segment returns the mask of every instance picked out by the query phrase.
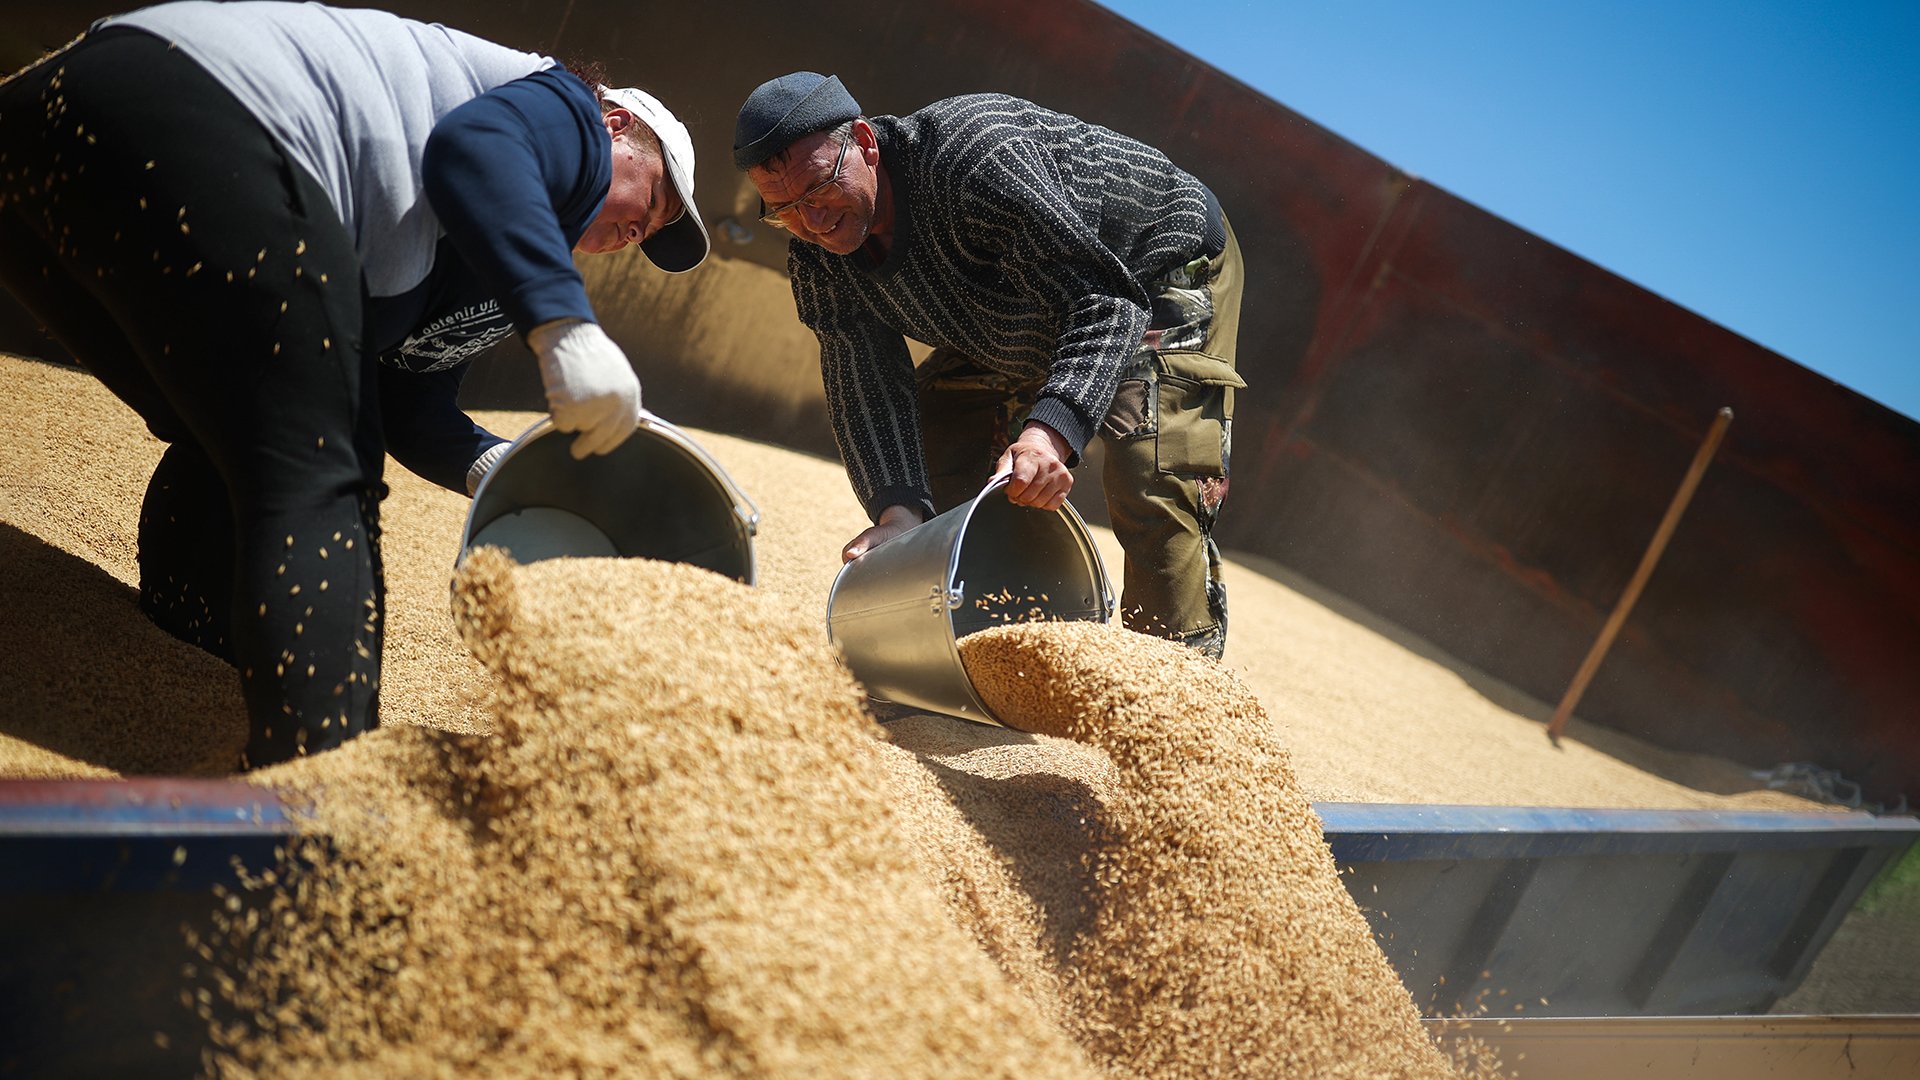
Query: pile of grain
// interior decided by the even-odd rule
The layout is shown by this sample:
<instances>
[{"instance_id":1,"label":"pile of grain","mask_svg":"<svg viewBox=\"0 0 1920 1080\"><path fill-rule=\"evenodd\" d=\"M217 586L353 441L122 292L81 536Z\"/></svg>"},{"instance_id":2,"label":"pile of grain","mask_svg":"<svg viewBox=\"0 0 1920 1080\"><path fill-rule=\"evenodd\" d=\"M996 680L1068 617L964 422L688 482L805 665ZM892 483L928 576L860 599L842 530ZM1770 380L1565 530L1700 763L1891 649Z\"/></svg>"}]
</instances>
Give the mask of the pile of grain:
<instances>
[{"instance_id":1,"label":"pile of grain","mask_svg":"<svg viewBox=\"0 0 1920 1080\"><path fill-rule=\"evenodd\" d=\"M633 560L558 560L522 568L486 550L469 560L456 585L461 628L499 686L496 732L484 740L388 730L261 777L312 798L337 852L271 890L260 917L243 908L216 955L215 985L260 1022L221 1033L228 1070L273 1076L349 1066L381 1073L571 1073L682 1076L1095 1076L1067 1034L1044 1021L952 919L901 837L910 826L889 801L879 731L860 707L860 693L810 620L778 599L688 567Z\"/></svg>"},{"instance_id":2,"label":"pile of grain","mask_svg":"<svg viewBox=\"0 0 1920 1080\"><path fill-rule=\"evenodd\" d=\"M139 612L134 591L109 578L99 568L5 523L0 528L0 657L0 699L6 703L0 723L0 774L58 778L111 776L114 772L225 772L232 768L247 734L247 718L233 671L225 662L169 636Z\"/></svg>"},{"instance_id":3,"label":"pile of grain","mask_svg":"<svg viewBox=\"0 0 1920 1080\"><path fill-rule=\"evenodd\" d=\"M135 527L143 488L162 450L133 413L87 373L0 354L0 516L22 556L53 569L42 582L0 581L20 598L3 608L25 644L58 607L70 609L70 633L31 653L36 663L0 665L0 693L12 706L0 719L0 777L223 772L246 735L236 679L153 628L133 605ZM1267 705L1307 793L1317 800L1715 809L1809 809L1813 804L1765 789L1734 763L1663 751L1577 721L1557 750L1539 732L1551 708L1437 654L1430 647L1280 569L1237 555L1225 568L1236 611L1230 665ZM489 686L451 622L446 583L470 502L387 463L391 492L381 509L388 602L382 693L382 721L467 733L487 731ZM760 506L759 585L822 617L841 544L867 524L839 465L740 437L693 432ZM937 748L951 722L926 718L894 727L896 743L917 751ZM539 418L528 412L479 412L474 417L495 432L517 434ZM1121 565L1111 532L1094 530L1109 567ZM1044 772L1052 747L1043 743L1032 750Z\"/></svg>"},{"instance_id":4,"label":"pile of grain","mask_svg":"<svg viewBox=\"0 0 1920 1080\"><path fill-rule=\"evenodd\" d=\"M958 643L970 676L994 714L1018 729L1077 739L1106 752L1117 775L1117 791L1091 853L1093 918L1066 961L1075 1028L1099 1060L1130 1076L1439 1076L1449 1072L1420 1028L1416 1010L1340 880L1319 824L1260 703L1231 672L1176 644L1103 624L1055 622L1006 625L966 637Z\"/></svg>"},{"instance_id":5,"label":"pile of grain","mask_svg":"<svg viewBox=\"0 0 1920 1080\"><path fill-rule=\"evenodd\" d=\"M1293 582L1228 566L1237 601L1235 680L1215 666L1199 676L1147 639L1118 635L1089 650L1066 630L1015 628L1014 675L994 674L994 638L967 639L980 679L1002 702L1033 734L917 715L874 726L820 633L838 546L864 523L836 466L742 439L699 434L761 506L758 590L682 568L582 560L512 570L477 560L463 583L461 628L448 613L446 580L467 502L390 466L384 542L390 595L382 732L259 778L315 803L314 829L337 839L316 869L233 899L232 923L195 976L264 1022L219 1033L229 1064L267 1074L321 1072L347 1061L376 1073L880 1074L1377 1075L1439 1072L1336 877L1280 744L1292 747L1314 797L1550 803L1569 790L1585 805L1724 807L1771 795L1718 795L1673 783L1686 763L1642 755L1648 772L1576 743L1554 752L1538 734L1539 702L1525 702ZM159 445L93 379L69 370L0 357L0 553L19 571L0 584L10 664L0 679L15 707L0 723L0 774L22 776L221 770L245 728L231 671L152 628L133 605L132 523ZM501 413L479 419L512 434L534 417ZM1479 745L1457 768L1439 746Z\"/></svg>"},{"instance_id":6,"label":"pile of grain","mask_svg":"<svg viewBox=\"0 0 1920 1080\"><path fill-rule=\"evenodd\" d=\"M1014 781L985 801L944 795L937 770L886 742L808 612L698 569L636 560L557 560L522 568L486 550L471 558L455 583L459 625L497 685L498 718L491 739L388 730L260 777L313 802L332 851L303 850L312 867L265 885L208 947L214 987L252 1021L220 1030L222 1069L265 1076L336 1069L763 1076L1448 1076L1343 886L1257 702L1228 673L1174 645L1103 627L1014 626L966 639L967 655L992 702L1045 735L1001 738L1081 742L1047 783L1090 777L1069 818ZM1121 687L1106 662L1143 674Z\"/></svg>"}]
</instances>

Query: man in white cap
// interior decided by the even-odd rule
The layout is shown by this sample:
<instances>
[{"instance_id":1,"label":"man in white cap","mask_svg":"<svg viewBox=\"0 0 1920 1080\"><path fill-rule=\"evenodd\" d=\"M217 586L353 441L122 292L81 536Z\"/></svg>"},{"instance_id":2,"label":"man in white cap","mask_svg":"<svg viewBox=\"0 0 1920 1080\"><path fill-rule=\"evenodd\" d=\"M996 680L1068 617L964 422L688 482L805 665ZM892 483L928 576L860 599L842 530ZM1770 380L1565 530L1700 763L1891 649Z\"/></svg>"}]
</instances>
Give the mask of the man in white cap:
<instances>
[{"instance_id":1,"label":"man in white cap","mask_svg":"<svg viewBox=\"0 0 1920 1080\"><path fill-rule=\"evenodd\" d=\"M289 3L212 3L188 0L103 20L77 42L0 86L0 282L169 446L147 490L140 528L140 604L161 627L235 664L253 727L244 762L258 766L331 746L376 725L384 596L377 544L384 454L443 486L468 493L506 445L461 412L455 398L467 361L516 330L535 353L552 417L579 456L610 451L632 433L640 416L640 382L620 348L601 330L571 256L637 245L660 270L684 273L705 258L709 242L693 202L693 151L686 130L654 97L568 72L549 58L383 12Z\"/></svg>"}]
</instances>

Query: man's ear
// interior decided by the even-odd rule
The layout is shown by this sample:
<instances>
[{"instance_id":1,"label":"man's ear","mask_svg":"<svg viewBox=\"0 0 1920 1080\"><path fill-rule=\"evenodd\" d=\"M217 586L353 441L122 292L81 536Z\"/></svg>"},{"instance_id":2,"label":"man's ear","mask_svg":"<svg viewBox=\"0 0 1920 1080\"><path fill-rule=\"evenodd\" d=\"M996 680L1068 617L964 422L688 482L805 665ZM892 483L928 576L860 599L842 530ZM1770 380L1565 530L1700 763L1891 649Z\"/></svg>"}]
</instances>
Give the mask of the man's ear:
<instances>
[{"instance_id":1,"label":"man's ear","mask_svg":"<svg viewBox=\"0 0 1920 1080\"><path fill-rule=\"evenodd\" d=\"M635 119L634 115L627 109L618 107L603 112L603 122L610 136L617 137L624 131L631 126Z\"/></svg>"}]
</instances>

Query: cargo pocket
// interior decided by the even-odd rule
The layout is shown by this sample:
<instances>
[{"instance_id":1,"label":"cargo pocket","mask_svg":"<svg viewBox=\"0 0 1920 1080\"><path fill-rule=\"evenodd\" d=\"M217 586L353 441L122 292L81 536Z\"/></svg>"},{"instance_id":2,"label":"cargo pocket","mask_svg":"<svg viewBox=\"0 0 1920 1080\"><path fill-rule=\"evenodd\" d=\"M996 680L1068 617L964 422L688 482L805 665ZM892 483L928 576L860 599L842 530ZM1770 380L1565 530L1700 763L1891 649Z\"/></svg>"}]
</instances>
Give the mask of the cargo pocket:
<instances>
[{"instance_id":1,"label":"cargo pocket","mask_svg":"<svg viewBox=\"0 0 1920 1080\"><path fill-rule=\"evenodd\" d=\"M1233 411L1235 390L1246 385L1230 363L1208 354L1188 351L1167 351L1159 354L1157 467L1161 472L1192 476L1219 476L1224 474L1224 442Z\"/></svg>"},{"instance_id":2,"label":"cargo pocket","mask_svg":"<svg viewBox=\"0 0 1920 1080\"><path fill-rule=\"evenodd\" d=\"M1112 404L1102 422L1101 433L1104 438L1115 441L1133 438L1152 433L1152 411L1148 401L1149 383L1142 379L1123 379L1117 386Z\"/></svg>"}]
</instances>

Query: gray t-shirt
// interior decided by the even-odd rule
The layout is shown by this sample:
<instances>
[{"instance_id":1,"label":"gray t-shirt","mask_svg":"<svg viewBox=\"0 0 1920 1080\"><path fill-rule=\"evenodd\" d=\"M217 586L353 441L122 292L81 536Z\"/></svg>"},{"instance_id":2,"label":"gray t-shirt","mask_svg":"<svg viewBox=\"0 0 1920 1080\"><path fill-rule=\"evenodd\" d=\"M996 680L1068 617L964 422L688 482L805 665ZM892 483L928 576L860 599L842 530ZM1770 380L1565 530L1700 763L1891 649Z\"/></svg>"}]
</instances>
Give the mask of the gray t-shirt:
<instances>
[{"instance_id":1,"label":"gray t-shirt","mask_svg":"<svg viewBox=\"0 0 1920 1080\"><path fill-rule=\"evenodd\" d=\"M421 156L430 130L448 112L491 89L556 64L551 58L507 48L459 31L374 10L332 8L313 3L249 2L230 3L184 0L101 20L96 26L129 26L168 40L203 67L259 119L284 151L321 183L353 238L372 297L400 295L423 281L431 270L440 226L421 189Z\"/></svg>"}]
</instances>

